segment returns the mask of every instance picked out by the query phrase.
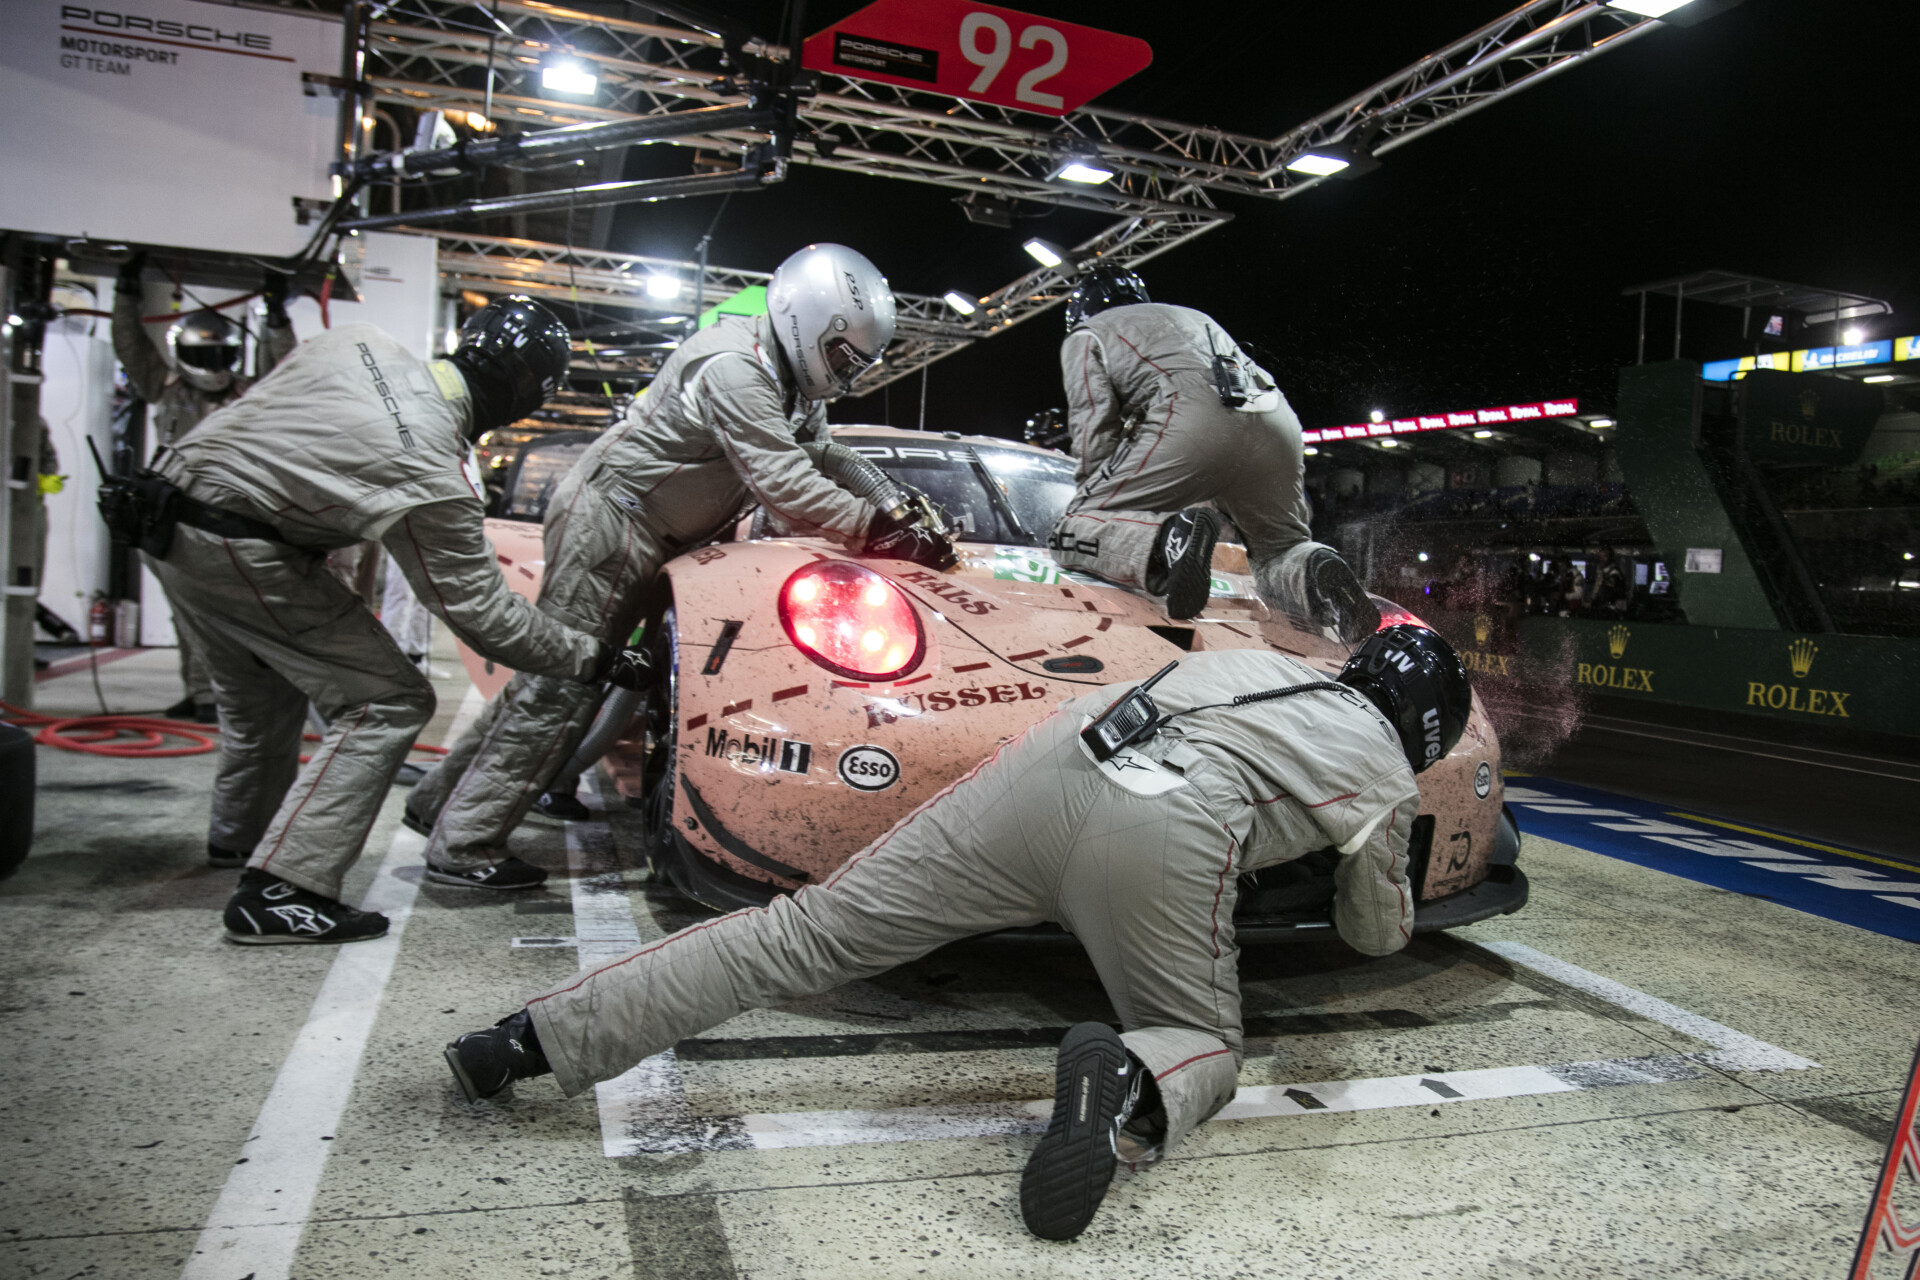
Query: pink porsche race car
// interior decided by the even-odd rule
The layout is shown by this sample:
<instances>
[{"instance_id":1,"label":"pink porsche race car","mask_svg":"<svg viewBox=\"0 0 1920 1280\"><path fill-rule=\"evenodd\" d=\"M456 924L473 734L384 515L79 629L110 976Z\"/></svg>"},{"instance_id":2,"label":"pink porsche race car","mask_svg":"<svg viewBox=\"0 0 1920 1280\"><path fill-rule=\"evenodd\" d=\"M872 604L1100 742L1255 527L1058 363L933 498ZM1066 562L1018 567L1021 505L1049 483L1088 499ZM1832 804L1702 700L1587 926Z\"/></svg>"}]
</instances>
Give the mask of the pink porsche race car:
<instances>
[{"instance_id":1,"label":"pink porsche race car","mask_svg":"<svg viewBox=\"0 0 1920 1280\"><path fill-rule=\"evenodd\" d=\"M1073 491L1071 458L1008 440L862 426L834 428L835 454L863 475L821 464L849 489L887 479L919 489L943 510L958 540L959 564L944 573L892 560L857 560L829 540L786 536L752 511L720 539L669 561L656 585L642 634L653 655L656 683L638 705L608 701L588 748L613 743L603 759L627 803L646 814L652 874L714 910L735 910L820 881L904 815L1067 699L1102 684L1144 678L1187 651L1270 646L1331 674L1345 661L1345 648L1257 599L1242 548L1223 542L1217 550L1211 603L1199 618L1173 622L1151 597L1056 565L1044 543ZM1528 900L1515 821L1504 805L1498 739L1476 696L1473 715L1453 753L1420 775L1423 809L1414 826L1411 876L1417 900L1416 931L1445 929L1517 910ZM540 521L547 499L592 435L565 431L528 444L515 463L489 534L510 584L532 597L543 569ZM1329 850L1243 878L1235 920L1242 944L1327 936L1334 852ZM475 682L490 696L510 673L462 651ZM1418 620L1377 596L1385 622Z\"/></svg>"}]
</instances>

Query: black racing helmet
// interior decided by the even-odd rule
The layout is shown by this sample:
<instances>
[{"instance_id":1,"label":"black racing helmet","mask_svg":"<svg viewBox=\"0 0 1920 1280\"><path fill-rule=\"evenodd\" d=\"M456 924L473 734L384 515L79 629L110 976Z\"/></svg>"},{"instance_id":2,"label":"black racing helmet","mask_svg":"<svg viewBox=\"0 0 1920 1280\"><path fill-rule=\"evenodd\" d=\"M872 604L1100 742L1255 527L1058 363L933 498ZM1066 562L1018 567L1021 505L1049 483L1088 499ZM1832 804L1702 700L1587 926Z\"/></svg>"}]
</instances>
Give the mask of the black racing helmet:
<instances>
[{"instance_id":1,"label":"black racing helmet","mask_svg":"<svg viewBox=\"0 0 1920 1280\"><path fill-rule=\"evenodd\" d=\"M1382 711L1399 735L1409 764L1416 775L1442 758L1459 742L1472 710L1472 694L1467 672L1457 652L1442 636L1428 628L1398 624L1379 629L1359 645L1336 679L1361 691Z\"/></svg>"},{"instance_id":2,"label":"black racing helmet","mask_svg":"<svg viewBox=\"0 0 1920 1280\"><path fill-rule=\"evenodd\" d=\"M571 355L569 331L550 311L526 296L500 297L470 317L462 327L460 342L450 359L465 374L474 405L472 430L475 435L509 424L533 413L561 386Z\"/></svg>"},{"instance_id":3,"label":"black racing helmet","mask_svg":"<svg viewBox=\"0 0 1920 1280\"><path fill-rule=\"evenodd\" d=\"M1094 266L1079 282L1069 296L1066 308L1066 324L1069 334L1080 327L1088 317L1115 306L1147 303L1151 301L1144 283L1136 273L1118 265L1105 263Z\"/></svg>"}]
</instances>

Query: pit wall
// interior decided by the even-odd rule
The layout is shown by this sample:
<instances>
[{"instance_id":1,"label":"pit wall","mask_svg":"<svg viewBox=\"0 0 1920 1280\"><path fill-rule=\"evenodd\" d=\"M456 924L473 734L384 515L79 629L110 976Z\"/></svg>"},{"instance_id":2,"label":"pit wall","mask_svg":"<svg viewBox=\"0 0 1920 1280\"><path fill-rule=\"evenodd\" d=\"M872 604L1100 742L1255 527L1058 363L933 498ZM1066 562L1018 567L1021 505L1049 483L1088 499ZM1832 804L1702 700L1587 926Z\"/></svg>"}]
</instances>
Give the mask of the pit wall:
<instances>
[{"instance_id":1,"label":"pit wall","mask_svg":"<svg viewBox=\"0 0 1920 1280\"><path fill-rule=\"evenodd\" d=\"M1428 611L1421 615L1457 647L1476 681L1568 685L1573 691L1764 716L1797 724L1920 737L1920 645L1909 639L1542 617L1513 620L1493 614Z\"/></svg>"}]
</instances>

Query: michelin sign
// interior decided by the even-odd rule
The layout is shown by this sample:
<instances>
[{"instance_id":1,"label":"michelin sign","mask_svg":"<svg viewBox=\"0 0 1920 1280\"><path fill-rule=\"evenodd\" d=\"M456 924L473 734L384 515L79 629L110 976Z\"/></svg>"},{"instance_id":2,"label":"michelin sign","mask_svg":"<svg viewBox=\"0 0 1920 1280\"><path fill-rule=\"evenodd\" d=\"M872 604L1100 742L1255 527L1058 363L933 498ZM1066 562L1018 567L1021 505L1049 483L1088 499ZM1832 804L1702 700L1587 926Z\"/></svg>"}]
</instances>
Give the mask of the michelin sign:
<instances>
[{"instance_id":1,"label":"michelin sign","mask_svg":"<svg viewBox=\"0 0 1920 1280\"><path fill-rule=\"evenodd\" d=\"M79 4L57 0L4 0L6 39L0 43L0 117L8 121L7 181L0 184L0 229L282 256L299 251L311 233L296 220L294 199L326 199L338 106L331 94L305 95L301 73L337 71L342 30L337 20L317 15L266 12L192 0L124 0L111 4Z\"/></svg>"}]
</instances>

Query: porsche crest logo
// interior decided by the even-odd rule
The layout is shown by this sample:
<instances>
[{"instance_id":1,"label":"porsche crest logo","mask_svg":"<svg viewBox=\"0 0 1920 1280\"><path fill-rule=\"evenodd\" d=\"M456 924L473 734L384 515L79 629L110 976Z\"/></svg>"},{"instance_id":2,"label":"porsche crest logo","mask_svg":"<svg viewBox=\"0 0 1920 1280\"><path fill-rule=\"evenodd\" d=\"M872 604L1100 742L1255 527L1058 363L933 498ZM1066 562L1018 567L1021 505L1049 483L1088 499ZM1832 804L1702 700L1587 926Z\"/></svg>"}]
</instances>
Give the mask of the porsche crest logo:
<instances>
[{"instance_id":1,"label":"porsche crest logo","mask_svg":"<svg viewBox=\"0 0 1920 1280\"><path fill-rule=\"evenodd\" d=\"M1483 646L1487 644L1492 630L1492 619L1487 615L1478 613L1473 620L1474 634L1476 643Z\"/></svg>"},{"instance_id":2,"label":"porsche crest logo","mask_svg":"<svg viewBox=\"0 0 1920 1280\"><path fill-rule=\"evenodd\" d=\"M1630 630L1627 626L1616 624L1608 630L1608 645L1610 656L1616 660L1623 658L1626 652L1630 636Z\"/></svg>"},{"instance_id":3,"label":"porsche crest logo","mask_svg":"<svg viewBox=\"0 0 1920 1280\"><path fill-rule=\"evenodd\" d=\"M1810 639L1803 637L1792 641L1789 646L1789 657L1793 675L1797 678L1804 678L1809 674L1818 648Z\"/></svg>"}]
</instances>

